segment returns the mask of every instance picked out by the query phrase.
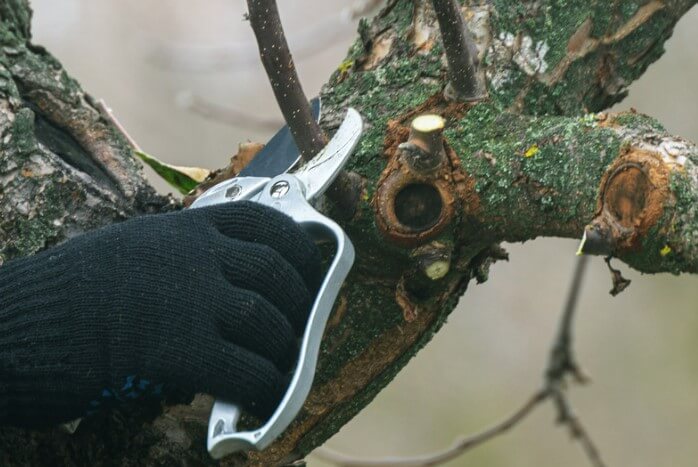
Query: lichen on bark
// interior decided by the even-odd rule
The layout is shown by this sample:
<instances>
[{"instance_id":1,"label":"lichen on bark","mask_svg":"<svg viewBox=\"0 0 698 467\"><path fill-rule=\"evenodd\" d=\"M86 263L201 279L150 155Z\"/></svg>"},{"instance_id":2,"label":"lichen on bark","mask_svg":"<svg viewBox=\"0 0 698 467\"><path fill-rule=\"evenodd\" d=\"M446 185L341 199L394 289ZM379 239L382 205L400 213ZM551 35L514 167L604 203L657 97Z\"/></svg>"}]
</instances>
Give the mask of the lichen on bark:
<instances>
[{"instance_id":1,"label":"lichen on bark","mask_svg":"<svg viewBox=\"0 0 698 467\"><path fill-rule=\"evenodd\" d=\"M47 51L30 43L29 25L30 11L25 1L2 2L0 6L0 205L0 257L7 259L36 252L75 234L140 213L159 211L171 203L168 199L158 197L143 177L126 143L98 112L91 99Z\"/></svg>"}]
</instances>

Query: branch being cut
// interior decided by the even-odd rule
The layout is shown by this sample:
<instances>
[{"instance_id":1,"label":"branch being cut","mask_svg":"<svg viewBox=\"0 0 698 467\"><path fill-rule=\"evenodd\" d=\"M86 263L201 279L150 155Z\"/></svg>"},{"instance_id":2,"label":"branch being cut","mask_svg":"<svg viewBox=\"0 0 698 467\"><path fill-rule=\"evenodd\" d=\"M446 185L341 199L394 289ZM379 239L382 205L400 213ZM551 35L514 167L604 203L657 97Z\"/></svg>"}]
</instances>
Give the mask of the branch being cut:
<instances>
[{"instance_id":1,"label":"branch being cut","mask_svg":"<svg viewBox=\"0 0 698 467\"><path fill-rule=\"evenodd\" d=\"M308 161L323 149L326 139L319 125L312 116L310 106L301 86L285 37L275 0L248 0L249 18L257 40L261 58L279 106L304 161ZM327 192L328 197L333 200L345 219L353 218L360 195L360 180L358 176L341 171Z\"/></svg>"},{"instance_id":2,"label":"branch being cut","mask_svg":"<svg viewBox=\"0 0 698 467\"><path fill-rule=\"evenodd\" d=\"M326 141L322 131L312 115L309 103L302 88L284 33L275 0L247 0L250 22L257 40L260 56L281 111L288 125L304 161L308 161L323 148Z\"/></svg>"}]
</instances>

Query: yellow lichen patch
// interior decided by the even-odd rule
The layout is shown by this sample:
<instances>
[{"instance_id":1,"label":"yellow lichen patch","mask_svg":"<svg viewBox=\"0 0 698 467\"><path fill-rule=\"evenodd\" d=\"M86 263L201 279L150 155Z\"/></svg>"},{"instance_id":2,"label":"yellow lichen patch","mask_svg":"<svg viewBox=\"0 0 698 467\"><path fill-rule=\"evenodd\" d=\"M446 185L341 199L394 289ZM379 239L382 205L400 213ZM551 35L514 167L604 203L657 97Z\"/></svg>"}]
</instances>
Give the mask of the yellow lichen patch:
<instances>
[{"instance_id":1,"label":"yellow lichen patch","mask_svg":"<svg viewBox=\"0 0 698 467\"><path fill-rule=\"evenodd\" d=\"M539 148L537 144L533 144L525 151L524 156L524 157L529 158L533 157L534 156L539 152Z\"/></svg>"},{"instance_id":2,"label":"yellow lichen patch","mask_svg":"<svg viewBox=\"0 0 698 467\"><path fill-rule=\"evenodd\" d=\"M660 251L660 255L663 257L664 257L671 253L672 251L671 247L669 245L665 245Z\"/></svg>"},{"instance_id":3,"label":"yellow lichen patch","mask_svg":"<svg viewBox=\"0 0 698 467\"><path fill-rule=\"evenodd\" d=\"M450 263L447 261L436 261L430 265L425 269L425 273L428 278L432 280L437 280L443 278L449 271L450 267Z\"/></svg>"},{"instance_id":4,"label":"yellow lichen patch","mask_svg":"<svg viewBox=\"0 0 698 467\"><path fill-rule=\"evenodd\" d=\"M342 74L346 74L353 66L354 64L354 60L345 60L339 65L337 70Z\"/></svg>"}]
</instances>

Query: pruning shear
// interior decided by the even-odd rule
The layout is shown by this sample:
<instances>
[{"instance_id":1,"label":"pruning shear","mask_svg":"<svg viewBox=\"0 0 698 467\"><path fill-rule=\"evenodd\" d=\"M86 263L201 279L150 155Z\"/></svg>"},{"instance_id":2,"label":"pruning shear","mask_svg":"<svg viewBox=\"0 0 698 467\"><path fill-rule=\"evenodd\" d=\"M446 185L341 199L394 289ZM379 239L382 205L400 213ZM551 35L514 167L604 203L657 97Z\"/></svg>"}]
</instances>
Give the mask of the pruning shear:
<instances>
[{"instance_id":1,"label":"pruning shear","mask_svg":"<svg viewBox=\"0 0 698 467\"><path fill-rule=\"evenodd\" d=\"M241 414L240 407L224 400L215 400L209 421L207 443L209 453L215 460L237 451L265 448L281 434L295 418L303 405L312 385L321 341L326 323L339 291L354 261L354 247L340 226L314 209L313 204L324 192L336 177L352 153L362 134L362 118L356 110L349 108L341 125L330 141L315 157L293 173L287 173L299 157L294 144L277 153L259 154L238 177L219 183L202 194L189 208L196 208L223 203L247 200L270 206L290 216L316 240L334 240L336 251L313 304L300 343L299 356L290 383L280 404L271 417L262 427L249 431L237 431L236 426ZM283 140L279 135L288 129L282 129L266 146L275 149L274 139ZM268 161L257 161L261 157L267 157ZM276 161L271 168L267 162Z\"/></svg>"}]
</instances>

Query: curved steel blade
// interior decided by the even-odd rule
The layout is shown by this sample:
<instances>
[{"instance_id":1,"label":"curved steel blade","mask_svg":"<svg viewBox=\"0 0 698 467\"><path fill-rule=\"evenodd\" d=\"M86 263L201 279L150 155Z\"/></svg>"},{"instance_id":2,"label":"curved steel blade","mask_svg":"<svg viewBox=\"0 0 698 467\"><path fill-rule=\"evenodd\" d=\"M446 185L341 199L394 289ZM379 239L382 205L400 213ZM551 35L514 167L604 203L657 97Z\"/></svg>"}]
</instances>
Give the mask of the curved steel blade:
<instances>
[{"instance_id":1,"label":"curved steel blade","mask_svg":"<svg viewBox=\"0 0 698 467\"><path fill-rule=\"evenodd\" d=\"M286 172L292 168L300 158L300 153L288 126L286 125L277 132L269 141L265 146L249 163L238 175L240 177L267 177L272 178ZM317 97L310 100L311 112L315 120L319 121L321 113L321 105L320 98Z\"/></svg>"}]
</instances>

